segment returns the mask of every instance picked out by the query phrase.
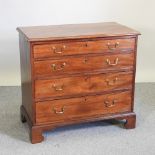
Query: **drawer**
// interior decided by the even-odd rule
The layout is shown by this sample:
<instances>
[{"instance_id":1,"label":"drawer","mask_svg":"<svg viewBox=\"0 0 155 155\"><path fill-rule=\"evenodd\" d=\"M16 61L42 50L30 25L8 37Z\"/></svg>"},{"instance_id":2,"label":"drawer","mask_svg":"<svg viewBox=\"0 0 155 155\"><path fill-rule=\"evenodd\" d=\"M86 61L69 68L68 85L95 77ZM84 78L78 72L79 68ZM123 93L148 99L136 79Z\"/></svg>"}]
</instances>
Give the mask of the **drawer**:
<instances>
[{"instance_id":1,"label":"drawer","mask_svg":"<svg viewBox=\"0 0 155 155\"><path fill-rule=\"evenodd\" d=\"M119 73L99 74L93 75L89 75L73 77L60 78L48 80L36 80L35 83L35 99L36 101L42 99L49 98L58 99L61 97L70 97L78 95L97 93L108 91L117 90L127 89L131 89L132 85L133 78L133 74L132 72L128 73L121 72Z\"/></svg>"},{"instance_id":2,"label":"drawer","mask_svg":"<svg viewBox=\"0 0 155 155\"><path fill-rule=\"evenodd\" d=\"M133 69L134 59L134 53L132 52L133 53L123 54L118 54L102 56L84 56L68 58L64 58L56 60L36 61L34 63L34 73L36 77L54 76L68 74L81 73L97 71L113 70L128 69Z\"/></svg>"},{"instance_id":3,"label":"drawer","mask_svg":"<svg viewBox=\"0 0 155 155\"><path fill-rule=\"evenodd\" d=\"M131 99L132 94L129 90L125 92L118 93L103 95L89 96L78 98L74 98L59 100L58 100L39 102L36 103L36 122L37 124L41 123L54 122L60 122L72 120L77 119L84 119L88 117L95 117L103 115L110 114L126 112L131 111L131 107L132 97Z\"/></svg>"},{"instance_id":4,"label":"drawer","mask_svg":"<svg viewBox=\"0 0 155 155\"><path fill-rule=\"evenodd\" d=\"M123 39L107 40L89 41L72 42L54 43L45 44L39 45L34 45L33 48L34 58L43 58L59 56L72 55L79 54L98 53L111 52L129 50L134 50L135 43L135 39L133 38L129 39Z\"/></svg>"}]
</instances>

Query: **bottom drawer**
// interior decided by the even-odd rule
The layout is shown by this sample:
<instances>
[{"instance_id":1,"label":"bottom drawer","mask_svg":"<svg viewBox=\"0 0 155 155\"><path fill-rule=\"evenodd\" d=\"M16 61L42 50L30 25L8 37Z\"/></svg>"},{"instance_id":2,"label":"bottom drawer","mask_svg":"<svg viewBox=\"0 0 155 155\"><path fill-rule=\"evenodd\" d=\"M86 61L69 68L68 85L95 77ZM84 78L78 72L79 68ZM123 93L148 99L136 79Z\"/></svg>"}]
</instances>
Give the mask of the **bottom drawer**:
<instances>
[{"instance_id":1,"label":"bottom drawer","mask_svg":"<svg viewBox=\"0 0 155 155\"><path fill-rule=\"evenodd\" d=\"M105 114L110 114L131 111L131 91L127 91L123 92L115 93L103 95L89 96L78 98L74 98L58 100L49 101L39 102L36 103L36 122L37 124L41 123L54 122L69 121L69 119L87 118L87 117L100 115Z\"/></svg>"}]
</instances>

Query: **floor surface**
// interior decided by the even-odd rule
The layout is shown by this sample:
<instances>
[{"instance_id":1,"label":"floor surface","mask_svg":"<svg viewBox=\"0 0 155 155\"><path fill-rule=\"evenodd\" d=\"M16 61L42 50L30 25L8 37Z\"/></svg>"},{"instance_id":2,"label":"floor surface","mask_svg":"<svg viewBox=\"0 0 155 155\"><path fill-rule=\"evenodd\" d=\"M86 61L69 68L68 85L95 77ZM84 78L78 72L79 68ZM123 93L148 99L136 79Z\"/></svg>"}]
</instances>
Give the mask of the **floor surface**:
<instances>
[{"instance_id":1,"label":"floor surface","mask_svg":"<svg viewBox=\"0 0 155 155\"><path fill-rule=\"evenodd\" d=\"M108 124L102 121L93 123L90 123L59 128L51 132L44 133L45 139L42 143L36 144L31 144L29 140L28 129L27 124L21 124L19 117L19 109L21 102L21 96L20 87L0 87L0 155L65 155L155 155L155 83L146 83L142 84L136 84L135 103L135 111L137 115L137 128L129 130L124 129L119 125L114 125Z\"/></svg>"}]
</instances>

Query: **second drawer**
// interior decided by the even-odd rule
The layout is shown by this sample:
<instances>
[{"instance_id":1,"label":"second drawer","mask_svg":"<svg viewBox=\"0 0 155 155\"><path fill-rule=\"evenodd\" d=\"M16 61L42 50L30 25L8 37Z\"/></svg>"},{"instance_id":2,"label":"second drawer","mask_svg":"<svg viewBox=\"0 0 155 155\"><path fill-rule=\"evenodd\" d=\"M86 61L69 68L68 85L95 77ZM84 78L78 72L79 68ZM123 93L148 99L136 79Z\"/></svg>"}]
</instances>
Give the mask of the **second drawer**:
<instances>
[{"instance_id":1,"label":"second drawer","mask_svg":"<svg viewBox=\"0 0 155 155\"><path fill-rule=\"evenodd\" d=\"M132 83L133 77L132 72L127 73L123 72L118 72L120 73L99 74L91 75L87 75L75 77L70 77L54 79L46 80L36 80L35 83L35 99L38 100L46 98L51 98L56 99L64 96L69 97L77 95L89 94L94 93L98 93L106 91L117 90L119 90L129 88L130 90Z\"/></svg>"},{"instance_id":2,"label":"second drawer","mask_svg":"<svg viewBox=\"0 0 155 155\"><path fill-rule=\"evenodd\" d=\"M47 77L52 76L64 75L82 73L97 71L101 72L105 71L114 70L131 70L133 69L134 61L134 52L126 54L120 54L96 56L87 56L73 57L69 57L56 60L36 61L34 63L34 71L35 77L43 77L43 79L46 75Z\"/></svg>"}]
</instances>

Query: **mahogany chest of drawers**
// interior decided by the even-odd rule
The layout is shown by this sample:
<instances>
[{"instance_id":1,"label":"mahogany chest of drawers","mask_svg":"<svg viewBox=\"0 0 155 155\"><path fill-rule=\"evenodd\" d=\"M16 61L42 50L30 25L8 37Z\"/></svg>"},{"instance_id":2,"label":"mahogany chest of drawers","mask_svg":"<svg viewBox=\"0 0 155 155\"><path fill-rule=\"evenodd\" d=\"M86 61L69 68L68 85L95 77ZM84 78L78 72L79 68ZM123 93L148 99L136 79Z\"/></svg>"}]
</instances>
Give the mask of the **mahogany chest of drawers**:
<instances>
[{"instance_id":1,"label":"mahogany chest of drawers","mask_svg":"<svg viewBox=\"0 0 155 155\"><path fill-rule=\"evenodd\" d=\"M21 118L22 123L27 121L30 128L30 136L32 144L40 142L44 139L42 133L44 131L53 129L57 127L72 124L93 121L114 119L119 120L125 119L126 121L124 125L126 129L135 128L136 116L133 111L134 103L135 71L136 71L136 56L138 32L127 27L113 22L106 23L86 24L47 26L21 27L17 28L19 32L19 44L20 48L22 95Z\"/></svg>"}]
</instances>

